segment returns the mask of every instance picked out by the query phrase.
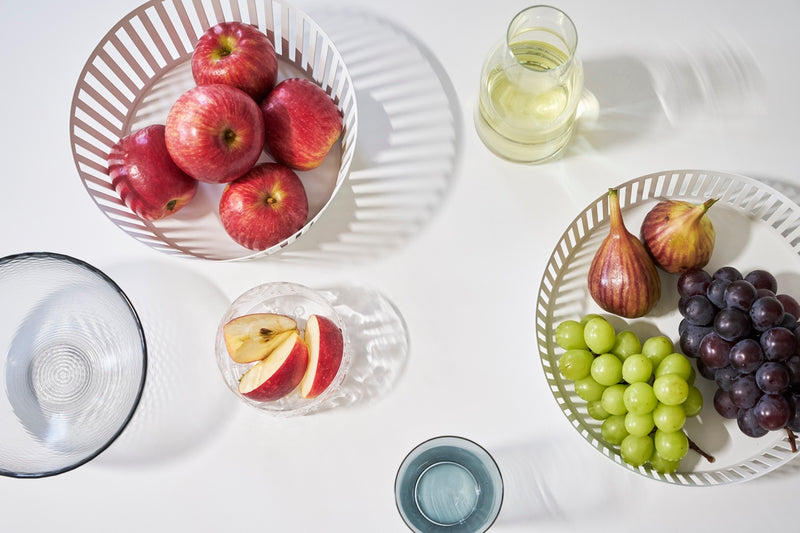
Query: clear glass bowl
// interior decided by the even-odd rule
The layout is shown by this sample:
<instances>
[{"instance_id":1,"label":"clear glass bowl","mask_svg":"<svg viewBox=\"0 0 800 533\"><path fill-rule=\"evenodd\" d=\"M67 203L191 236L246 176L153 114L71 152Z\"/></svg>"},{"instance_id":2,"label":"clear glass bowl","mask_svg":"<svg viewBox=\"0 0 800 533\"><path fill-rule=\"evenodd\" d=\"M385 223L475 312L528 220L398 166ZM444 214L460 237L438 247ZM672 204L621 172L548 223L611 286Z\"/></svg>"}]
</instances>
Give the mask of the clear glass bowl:
<instances>
[{"instance_id":1,"label":"clear glass bowl","mask_svg":"<svg viewBox=\"0 0 800 533\"><path fill-rule=\"evenodd\" d=\"M273 254L295 241L318 220L347 177L354 154L357 133L357 112L355 92L350 75L338 50L320 27L303 12L279 0L226 0L213 5L189 0L150 0L134 10L121 20L101 39L84 66L74 91L70 115L70 135L73 157L80 178L90 196L105 215L124 232L141 242L163 253L220 261L251 259ZM320 167L310 171L296 172L306 187L309 203L309 217L303 228L271 248L257 252L241 247L227 235L219 220L218 206L224 185L201 183L198 192L189 204L173 215L154 222L143 220L128 209L112 185L108 172L107 158L112 146L124 136L148 125L165 122L169 110L180 95L195 85L191 71L191 56L196 42L205 30L220 21L240 21L257 26L273 41L278 58L278 81L291 76L306 78L320 85L335 101L343 115L344 127L341 138ZM270 161L269 157L263 154L259 161Z\"/></svg>"},{"instance_id":2,"label":"clear glass bowl","mask_svg":"<svg viewBox=\"0 0 800 533\"><path fill-rule=\"evenodd\" d=\"M617 330L622 329L618 318L607 314L594 303L585 285L591 261L598 246L608 233L608 196L603 194L583 210L566 229L548 260L540 286L536 308L536 332L540 358L547 382L560 408L571 424L594 448L621 466L646 477L673 484L691 486L712 486L746 481L772 471L795 457L785 431L774 431L757 440L740 433L735 420L724 420L713 408L714 383L698 375L695 383L704 395L704 408L698 416L687 419L685 430L700 448L715 457L712 464L690 450L676 474L661 474L646 466L635 468L624 462L617 449L602 441L599 422L588 415L585 402L576 395L572 383L562 378L557 367L558 356L563 352L554 342L555 327L565 319L577 319L589 313L597 313L608 317ZM757 268L768 269L776 275L781 292L800 296L800 282L795 273L800 270L800 207L788 197L763 183L743 176L704 170L674 170L645 175L617 186L626 228L636 235L646 212L662 198L679 199L700 203L710 198L719 199L708 212L717 232L714 252L706 270L712 272L722 266L731 265L745 272ZM678 312L677 275L661 273L662 294L659 303L646 317L626 322L627 326L645 339L657 331L676 341L681 317Z\"/></svg>"},{"instance_id":3,"label":"clear glass bowl","mask_svg":"<svg viewBox=\"0 0 800 533\"><path fill-rule=\"evenodd\" d=\"M84 464L105 450L123 431L139 404L145 381L147 362L145 337L139 318L125 294L107 275L81 260L53 253L26 253L0 258L0 293L3 299L0 323L0 379L4 393L0 398L0 474L15 477L41 477L62 473Z\"/></svg>"}]
</instances>

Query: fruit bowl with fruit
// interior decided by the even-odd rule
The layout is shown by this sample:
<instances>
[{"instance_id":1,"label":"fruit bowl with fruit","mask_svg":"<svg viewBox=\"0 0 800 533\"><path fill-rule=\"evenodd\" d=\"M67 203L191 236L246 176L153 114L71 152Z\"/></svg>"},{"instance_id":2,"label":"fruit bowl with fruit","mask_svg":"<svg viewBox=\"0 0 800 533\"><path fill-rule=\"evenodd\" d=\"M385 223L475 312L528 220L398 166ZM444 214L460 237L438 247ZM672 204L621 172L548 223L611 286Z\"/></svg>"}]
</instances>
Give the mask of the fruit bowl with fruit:
<instances>
[{"instance_id":1,"label":"fruit bowl with fruit","mask_svg":"<svg viewBox=\"0 0 800 533\"><path fill-rule=\"evenodd\" d=\"M345 378L352 358L349 337L343 320L336 308L324 293L299 284L284 282L274 282L253 287L238 297L231 305L222 319L217 333L216 348L217 364L227 387L243 401L253 407L277 416L296 416L309 414L332 407L339 387Z\"/></svg>"},{"instance_id":2,"label":"fruit bowl with fruit","mask_svg":"<svg viewBox=\"0 0 800 533\"><path fill-rule=\"evenodd\" d=\"M322 216L349 173L357 136L357 108L352 80L339 52L320 27L303 12L279 0L232 1L211 7L186 0L151 0L131 12L111 29L92 52L79 77L71 106L70 133L73 156L81 181L99 209L122 230L144 244L168 254L220 261L251 259L270 255L291 244Z\"/></svg>"},{"instance_id":3,"label":"fruit bowl with fruit","mask_svg":"<svg viewBox=\"0 0 800 533\"><path fill-rule=\"evenodd\" d=\"M651 479L686 486L710 486L747 481L775 469L797 456L796 434L800 432L800 346L798 326L800 281L797 277L800 222L800 208L783 194L755 180L742 176L703 170L677 170L646 175L609 190L579 214L562 235L545 269L537 300L536 329L541 363L548 383L563 414L589 444L621 466Z\"/></svg>"}]
</instances>

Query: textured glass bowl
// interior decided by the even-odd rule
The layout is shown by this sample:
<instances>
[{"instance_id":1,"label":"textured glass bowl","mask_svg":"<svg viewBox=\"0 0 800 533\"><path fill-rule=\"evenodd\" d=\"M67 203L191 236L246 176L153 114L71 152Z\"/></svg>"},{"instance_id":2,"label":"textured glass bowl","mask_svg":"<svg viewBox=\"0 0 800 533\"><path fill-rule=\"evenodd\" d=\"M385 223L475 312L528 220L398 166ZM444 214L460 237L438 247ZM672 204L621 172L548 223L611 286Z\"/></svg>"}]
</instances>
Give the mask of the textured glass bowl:
<instances>
[{"instance_id":1,"label":"textured glass bowl","mask_svg":"<svg viewBox=\"0 0 800 533\"><path fill-rule=\"evenodd\" d=\"M51 253L27 253L0 258L0 293L3 303L0 313L0 380L3 388L0 403L0 474L15 477L41 477L62 473L86 463L104 450L119 436L130 420L140 400L145 380L147 362L145 338L138 316L125 294L111 279L97 269L75 258Z\"/></svg>"},{"instance_id":2,"label":"textured glass bowl","mask_svg":"<svg viewBox=\"0 0 800 533\"><path fill-rule=\"evenodd\" d=\"M704 411L686 421L687 433L700 448L714 456L715 461L710 463L691 450L675 474L661 474L646 466L635 468L622 461L618 448L607 445L601 437L601 423L588 415L585 402L576 395L572 383L562 378L557 367L558 356L563 352L554 341L554 330L562 320L579 318L591 312L607 316L619 331L622 325L595 304L588 292L586 281L591 261L598 246L608 233L608 197L604 193L576 217L559 240L546 266L540 287L536 309L536 331L540 357L547 382L560 408L571 424L593 447L618 464L641 475L667 483L690 486L712 486L746 481L772 471L795 457L785 431L775 431L755 440L739 432L736 421L723 419L713 408L714 383L698 375L695 382L704 395ZM744 272L762 267L776 275L780 291L800 297L800 281L796 274L800 269L800 207L787 196L759 181L742 176L706 170L675 170L646 175L617 186L626 228L637 235L644 216L657 201L667 198L700 203L711 198L719 199L708 212L716 230L716 246L706 271L712 272L722 266L731 265ZM658 305L645 317L625 322L643 338L662 333L677 343L680 318L678 311L677 276L661 272L662 295Z\"/></svg>"},{"instance_id":3,"label":"textured glass bowl","mask_svg":"<svg viewBox=\"0 0 800 533\"><path fill-rule=\"evenodd\" d=\"M337 395L337 391L347 373L352 357L352 350L347 329L342 318L327 298L324 293L299 284L287 282L275 282L257 286L245 292L234 301L222 319L217 332L216 351L217 364L228 388L243 401L251 406L278 416L296 416L309 414L323 407ZM311 314L321 315L331 319L343 333L344 341L344 354L337 374L327 389L318 396L312 399L303 398L299 391L299 387L282 398L271 401L257 401L246 397L240 393L238 388L239 382L248 369L257 363L238 363L233 361L227 351L222 327L234 318L252 313L275 313L293 317L302 333L305 327L306 321Z\"/></svg>"},{"instance_id":4,"label":"textured glass bowl","mask_svg":"<svg viewBox=\"0 0 800 533\"><path fill-rule=\"evenodd\" d=\"M70 115L70 137L74 162L83 185L101 211L124 232L141 242L166 254L220 261L251 259L273 254L295 241L319 219L348 176L355 149L357 125L356 97L351 78L339 52L321 28L303 12L279 0L227 0L208 2L185 0L150 0L137 8L117 23L98 44L85 64L74 91ZM306 187L309 203L309 217L303 228L271 248L257 252L241 247L228 236L219 220L218 206L224 185L201 183L198 192L189 204L173 215L154 222L143 220L128 209L112 185L108 172L107 158L112 147L120 138L151 124L164 124L169 110L180 95L195 85L191 71L191 56L196 42L206 29L219 22L236 20L257 26L273 41L278 58L278 81L290 77L302 77L315 82L329 94L342 112L344 129L341 138L318 169L296 172ZM269 157L263 154L259 161L270 161Z\"/></svg>"}]
</instances>

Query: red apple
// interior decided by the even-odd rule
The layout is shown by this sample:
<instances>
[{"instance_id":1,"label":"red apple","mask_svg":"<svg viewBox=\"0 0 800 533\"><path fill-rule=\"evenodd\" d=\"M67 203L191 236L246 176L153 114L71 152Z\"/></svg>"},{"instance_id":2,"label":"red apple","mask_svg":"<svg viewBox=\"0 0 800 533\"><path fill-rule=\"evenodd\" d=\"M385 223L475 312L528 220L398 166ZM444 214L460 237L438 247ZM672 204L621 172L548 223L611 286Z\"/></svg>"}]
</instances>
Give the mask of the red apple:
<instances>
[{"instance_id":1,"label":"red apple","mask_svg":"<svg viewBox=\"0 0 800 533\"><path fill-rule=\"evenodd\" d=\"M206 31L199 39L193 52L191 63L192 74L197 85L224 84L239 88L251 96L256 102L260 102L275 85L278 72L278 63L274 47L267 35L255 26L236 21L218 23Z\"/></svg>"},{"instance_id":2,"label":"red apple","mask_svg":"<svg viewBox=\"0 0 800 533\"><path fill-rule=\"evenodd\" d=\"M165 125L157 124L141 129L122 138L112 148L108 157L108 171L113 186L124 203L136 214L143 219L153 221L163 218L178 211L193 198L197 190L198 182L181 170L170 157L165 144Z\"/></svg>"},{"instance_id":3,"label":"red apple","mask_svg":"<svg viewBox=\"0 0 800 533\"><path fill-rule=\"evenodd\" d=\"M327 93L313 82L300 78L289 78L277 84L261 103L266 133L264 148L275 160L297 170L309 170L319 166L341 135L343 126L342 116L337 106Z\"/></svg>"},{"instance_id":4,"label":"red apple","mask_svg":"<svg viewBox=\"0 0 800 533\"><path fill-rule=\"evenodd\" d=\"M306 372L300 385L301 395L305 398L315 398L329 386L337 374L341 365L344 351L344 344L342 331L332 320L324 316L316 315L311 315L307 321L304 334L304 339L308 349L309 360Z\"/></svg>"},{"instance_id":5,"label":"red apple","mask_svg":"<svg viewBox=\"0 0 800 533\"><path fill-rule=\"evenodd\" d=\"M245 175L228 184L220 197L219 211L222 224L227 233L239 244L249 249L258 251L266 249L279 243L301 229L305 223L308 215L308 200L304 186L297 174L286 166L275 163L262 163L257 165Z\"/></svg>"},{"instance_id":6,"label":"red apple","mask_svg":"<svg viewBox=\"0 0 800 533\"><path fill-rule=\"evenodd\" d=\"M223 327L223 336L227 350L233 361L240 363L248 363L260 360L266 357L273 349L294 332L298 332L296 321L291 317L279 314L269 313L253 313L234 318L226 323Z\"/></svg>"},{"instance_id":7,"label":"red apple","mask_svg":"<svg viewBox=\"0 0 800 533\"><path fill-rule=\"evenodd\" d=\"M181 95L173 105L167 116L165 134L167 150L175 163L186 173L198 180L210 183L227 183L244 174L252 168L260 156L264 141L263 117L256 102L243 91L227 85L215 84L194 87Z\"/></svg>"},{"instance_id":8,"label":"red apple","mask_svg":"<svg viewBox=\"0 0 800 533\"><path fill-rule=\"evenodd\" d=\"M246 397L259 401L271 401L279 399L293 391L301 381L306 370L308 362L308 350L304 342L298 333L294 332L278 346L264 359L252 366L242 377L239 383L239 392Z\"/></svg>"}]
</instances>

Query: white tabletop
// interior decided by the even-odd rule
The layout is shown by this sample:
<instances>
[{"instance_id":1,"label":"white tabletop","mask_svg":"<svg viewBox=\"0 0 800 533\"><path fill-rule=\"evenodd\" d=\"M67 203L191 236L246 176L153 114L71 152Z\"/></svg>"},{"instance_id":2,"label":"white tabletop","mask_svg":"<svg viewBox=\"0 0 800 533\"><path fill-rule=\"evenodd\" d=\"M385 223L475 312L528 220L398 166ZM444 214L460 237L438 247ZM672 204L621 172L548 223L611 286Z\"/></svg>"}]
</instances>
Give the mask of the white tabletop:
<instances>
[{"instance_id":1,"label":"white tabletop","mask_svg":"<svg viewBox=\"0 0 800 533\"><path fill-rule=\"evenodd\" d=\"M405 531L393 499L394 475L404 455L420 441L442 434L468 436L495 454L506 479L506 501L493 531L584 531L671 530L680 526L696 530L793 529L798 473L796 461L748 483L712 488L685 488L649 480L615 465L584 442L562 414L547 387L538 357L533 316L541 273L556 242L577 213L609 187L654 171L689 168L711 169L800 185L798 144L800 35L796 30L800 4L785 0L758 6L751 2L653 2L575 0L559 3L578 27L587 82L601 105L596 122L583 124L565 157L539 166L512 165L491 155L480 142L471 123L481 62L523 3L506 0L487 2L353 0L331 4L316 0L295 3L322 21L349 9L379 25L442 77L441 89L454 113L429 117L454 130L457 148L451 167L437 170L444 183L430 197L414 189L408 209L420 201L419 217L402 221L408 238L394 246L387 236L374 257L295 262L279 258L221 263L166 256L124 234L94 204L78 178L69 143L69 112L75 83L93 48L114 24L139 4L138 0L63 2L4 2L0 30L4 42L0 142L3 163L0 256L30 250L71 254L107 271L154 322L150 324L154 354L142 407L123 436L92 463L58 476L36 480L0 479L0 528L4 531L300 531L361 532ZM252 286L271 281L291 281L317 287L360 282L378 289L396 304L406 320L411 344L403 372L391 389L359 405L299 418L275 419L239 402L223 385L213 360L213 330L228 302ZM538 504L538 482L553 496L548 505ZM370 107L362 106L363 132L370 129ZM691 90L686 74L694 74L705 89Z\"/></svg>"}]
</instances>

